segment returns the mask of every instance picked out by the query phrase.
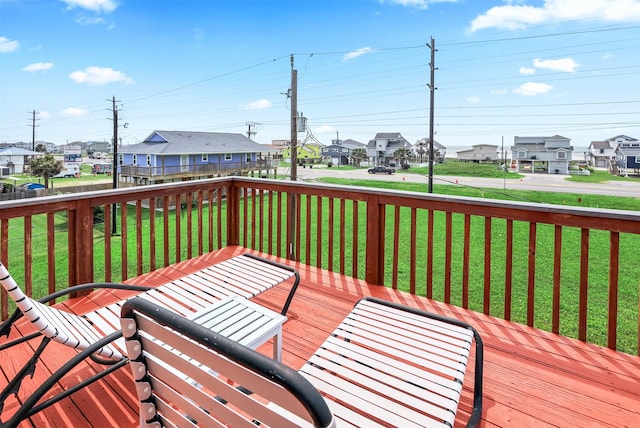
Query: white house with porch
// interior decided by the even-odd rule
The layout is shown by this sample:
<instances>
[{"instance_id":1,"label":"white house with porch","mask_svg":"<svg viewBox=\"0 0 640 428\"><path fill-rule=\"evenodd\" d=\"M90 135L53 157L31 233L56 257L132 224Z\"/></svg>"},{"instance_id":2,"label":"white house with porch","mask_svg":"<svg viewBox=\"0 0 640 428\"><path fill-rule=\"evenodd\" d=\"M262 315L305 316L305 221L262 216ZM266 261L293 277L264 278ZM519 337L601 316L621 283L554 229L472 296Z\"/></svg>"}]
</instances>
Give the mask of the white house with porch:
<instances>
[{"instance_id":1,"label":"white house with porch","mask_svg":"<svg viewBox=\"0 0 640 428\"><path fill-rule=\"evenodd\" d=\"M514 144L511 148L512 155L511 170L518 172L541 172L555 174L569 174L569 163L572 159L573 147L570 145L571 139L557 135L547 137L526 137L514 136Z\"/></svg>"}]
</instances>

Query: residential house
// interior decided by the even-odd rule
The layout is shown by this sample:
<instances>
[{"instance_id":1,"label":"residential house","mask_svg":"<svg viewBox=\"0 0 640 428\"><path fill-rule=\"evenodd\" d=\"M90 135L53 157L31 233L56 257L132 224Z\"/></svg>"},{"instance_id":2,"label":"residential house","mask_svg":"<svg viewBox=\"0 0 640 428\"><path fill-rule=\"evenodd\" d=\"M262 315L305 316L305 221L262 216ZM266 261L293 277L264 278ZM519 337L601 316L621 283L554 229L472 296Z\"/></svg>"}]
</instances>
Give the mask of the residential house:
<instances>
[{"instance_id":1,"label":"residential house","mask_svg":"<svg viewBox=\"0 0 640 428\"><path fill-rule=\"evenodd\" d=\"M419 162L427 161L429 160L430 142L430 138L423 138L418 140L414 146L417 157ZM433 144L434 158L434 162L439 163L443 163L445 159L446 155L446 147L439 143L434 139Z\"/></svg>"},{"instance_id":2,"label":"residential house","mask_svg":"<svg viewBox=\"0 0 640 428\"><path fill-rule=\"evenodd\" d=\"M463 162L472 162L476 163L487 162L497 162L498 158L498 145L482 144L476 144L478 145L473 145L471 149L464 150L456 152L458 161Z\"/></svg>"},{"instance_id":3,"label":"residential house","mask_svg":"<svg viewBox=\"0 0 640 428\"><path fill-rule=\"evenodd\" d=\"M89 141L86 145L86 150L88 157L92 157L93 153L112 153L112 148L110 143L105 141Z\"/></svg>"},{"instance_id":4,"label":"residential house","mask_svg":"<svg viewBox=\"0 0 640 428\"><path fill-rule=\"evenodd\" d=\"M330 164L334 166L350 164L351 155L351 151L357 148L366 149L366 145L351 139L345 140L333 139L331 145L322 147L322 157L329 160Z\"/></svg>"},{"instance_id":5,"label":"residential house","mask_svg":"<svg viewBox=\"0 0 640 428\"><path fill-rule=\"evenodd\" d=\"M118 153L119 169L118 167L119 183L131 185L149 184L233 175L244 175L256 172L260 175L269 175L270 169L275 173L276 163L270 155L278 150L257 143L242 134L205 132L175 131L161 131L155 130L140 144L123 146Z\"/></svg>"},{"instance_id":6,"label":"residential house","mask_svg":"<svg viewBox=\"0 0 640 428\"><path fill-rule=\"evenodd\" d=\"M615 160L615 147L612 147L610 141L592 141L589 146L585 160L589 166L600 167L609 167L611 163Z\"/></svg>"},{"instance_id":7,"label":"residential house","mask_svg":"<svg viewBox=\"0 0 640 428\"><path fill-rule=\"evenodd\" d=\"M573 148L570 144L571 140L565 137L556 135L548 137L514 137L514 144L511 148L512 156L511 169L517 172L535 172L536 170L549 173L562 174L569 174L569 163L572 159Z\"/></svg>"},{"instance_id":8,"label":"residential house","mask_svg":"<svg viewBox=\"0 0 640 428\"><path fill-rule=\"evenodd\" d=\"M370 163L374 165L395 166L395 159L394 155L395 151L402 148L407 149L411 149L411 144L399 133L377 133L374 139L370 140L367 145L367 154L369 157Z\"/></svg>"},{"instance_id":9,"label":"residential house","mask_svg":"<svg viewBox=\"0 0 640 428\"><path fill-rule=\"evenodd\" d=\"M4 176L12 174L19 174L25 172L25 165L30 157L43 155L43 153L33 151L22 148L14 147L9 147L0 149L0 176Z\"/></svg>"},{"instance_id":10,"label":"residential house","mask_svg":"<svg viewBox=\"0 0 640 428\"><path fill-rule=\"evenodd\" d=\"M626 176L630 174L635 175L640 175L640 143L637 139L625 136L619 136L609 140L609 141L614 140L617 144L615 151L615 165L618 174Z\"/></svg>"}]
</instances>

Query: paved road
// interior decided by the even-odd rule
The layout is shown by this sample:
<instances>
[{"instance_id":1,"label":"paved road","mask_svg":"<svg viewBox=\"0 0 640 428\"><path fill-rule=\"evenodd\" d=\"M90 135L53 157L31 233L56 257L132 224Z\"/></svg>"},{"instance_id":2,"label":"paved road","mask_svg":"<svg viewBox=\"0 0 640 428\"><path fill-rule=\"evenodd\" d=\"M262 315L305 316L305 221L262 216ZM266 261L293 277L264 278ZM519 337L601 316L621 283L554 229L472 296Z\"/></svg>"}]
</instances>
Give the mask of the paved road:
<instances>
[{"instance_id":1,"label":"paved road","mask_svg":"<svg viewBox=\"0 0 640 428\"><path fill-rule=\"evenodd\" d=\"M567 181L567 176L551 174L527 174L523 179L499 179L472 177L434 176L432 184L459 185L477 187L494 188L504 190L532 190L587 194L597 194L635 197L640 199L640 178L636 181L615 181L599 183L583 183ZM368 174L366 169L349 170L333 167L317 166L312 169L299 167L297 172L299 180L314 180L321 177L335 177L357 179L373 179L391 181L398 181L421 182L428 186L428 176L399 171L394 175L378 174ZM285 172L279 169L279 173Z\"/></svg>"}]
</instances>

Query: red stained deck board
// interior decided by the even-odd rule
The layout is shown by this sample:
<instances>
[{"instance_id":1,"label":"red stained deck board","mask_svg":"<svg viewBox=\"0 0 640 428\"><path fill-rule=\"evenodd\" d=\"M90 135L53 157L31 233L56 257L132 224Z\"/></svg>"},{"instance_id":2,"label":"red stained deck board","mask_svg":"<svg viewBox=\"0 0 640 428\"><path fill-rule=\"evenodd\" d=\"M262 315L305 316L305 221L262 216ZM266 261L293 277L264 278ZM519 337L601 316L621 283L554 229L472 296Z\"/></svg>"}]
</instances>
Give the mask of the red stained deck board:
<instances>
[{"instance_id":1,"label":"red stained deck board","mask_svg":"<svg viewBox=\"0 0 640 428\"><path fill-rule=\"evenodd\" d=\"M358 299L366 295L372 295L467 321L478 329L485 344L483 427L608 426L640 426L640 411L637 405L640 399L640 358L599 347L456 307L382 287L367 284L363 281L267 256L272 259L292 265L298 269L303 279L287 314L288 319L283 328L283 363L298 369L340 322ZM37 426L137 426L136 406L130 372L125 369L64 400L31 420ZM126 281L135 284L159 285L247 251L239 247L229 247ZM101 290L65 305L81 313L126 297L126 293ZM267 291L255 299L258 303L279 311L287 295L290 283ZM466 377L456 427L463 426L471 408L473 365ZM47 357L46 366L55 367L63 357L61 352L57 357ZM3 373L12 371L11 364L6 365L6 352L0 352ZM28 347L24 345L22 355L11 356L19 359L28 357ZM272 345L268 344L259 350L269 354ZM39 378L47 373L41 368L35 373ZM6 383L6 377L0 375L0 388ZM92 370L88 365L83 370Z\"/></svg>"}]
</instances>

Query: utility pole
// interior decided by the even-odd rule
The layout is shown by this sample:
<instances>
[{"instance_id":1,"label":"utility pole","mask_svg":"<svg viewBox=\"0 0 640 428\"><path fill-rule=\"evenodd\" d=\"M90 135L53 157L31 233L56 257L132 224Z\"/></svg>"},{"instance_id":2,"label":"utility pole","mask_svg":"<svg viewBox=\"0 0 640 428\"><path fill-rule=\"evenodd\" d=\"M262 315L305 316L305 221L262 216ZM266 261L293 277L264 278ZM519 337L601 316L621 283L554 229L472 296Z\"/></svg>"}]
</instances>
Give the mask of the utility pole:
<instances>
[{"instance_id":1,"label":"utility pole","mask_svg":"<svg viewBox=\"0 0 640 428\"><path fill-rule=\"evenodd\" d=\"M290 134L291 142L290 146L291 150L291 181L297 181L297 119L298 115L297 110L297 70L293 68L294 66L294 57L292 54L290 59L291 63L291 99Z\"/></svg>"},{"instance_id":2,"label":"utility pole","mask_svg":"<svg viewBox=\"0 0 640 428\"><path fill-rule=\"evenodd\" d=\"M297 181L297 120L298 116L297 109L297 71L294 67L294 57L292 53L290 58L291 64L291 102L290 125L290 139L291 161L290 172L291 170L291 181ZM288 253L288 258L293 261L296 261L295 247L296 225L296 194L291 191L288 195L288 229L287 233Z\"/></svg>"},{"instance_id":3,"label":"utility pole","mask_svg":"<svg viewBox=\"0 0 640 428\"><path fill-rule=\"evenodd\" d=\"M257 134L258 129L258 125L260 125L260 124L253 122L246 122L247 128L248 126L247 133L247 137L250 139Z\"/></svg>"},{"instance_id":4,"label":"utility pole","mask_svg":"<svg viewBox=\"0 0 640 428\"><path fill-rule=\"evenodd\" d=\"M36 126L40 126L35 124L37 119L36 118L36 114L40 114L33 110L34 111L30 112L32 115L32 124L30 125L28 125L32 127L32 151L35 151L35 132Z\"/></svg>"},{"instance_id":5,"label":"utility pole","mask_svg":"<svg viewBox=\"0 0 640 428\"><path fill-rule=\"evenodd\" d=\"M431 51L431 59L429 64L430 68L430 84L428 85L430 89L430 114L429 137L429 165L428 188L428 193L433 193L433 179L434 157L434 94L436 89L435 84L435 70L438 70L435 66L435 41L433 37L431 37L431 45L427 44Z\"/></svg>"},{"instance_id":6,"label":"utility pole","mask_svg":"<svg viewBox=\"0 0 640 428\"><path fill-rule=\"evenodd\" d=\"M113 123L113 166L112 170L113 184L113 189L116 189L118 186L118 151L117 153L118 145L118 110L116 106L116 100L114 95L111 100L106 100L112 102L112 109L109 111L112 111L113 115L112 119ZM116 235L117 229L117 222L116 217L117 205L115 202L112 207L112 229L111 233Z\"/></svg>"}]
</instances>

